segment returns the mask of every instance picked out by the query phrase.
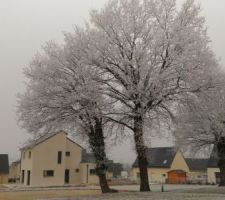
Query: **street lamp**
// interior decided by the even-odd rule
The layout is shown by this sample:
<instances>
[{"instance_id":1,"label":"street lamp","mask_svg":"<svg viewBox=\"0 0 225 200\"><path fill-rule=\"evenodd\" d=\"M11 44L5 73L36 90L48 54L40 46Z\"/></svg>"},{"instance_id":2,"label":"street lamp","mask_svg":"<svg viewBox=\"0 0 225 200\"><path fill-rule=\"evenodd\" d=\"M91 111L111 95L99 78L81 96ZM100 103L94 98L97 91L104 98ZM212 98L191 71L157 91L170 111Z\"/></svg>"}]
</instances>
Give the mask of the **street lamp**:
<instances>
[{"instance_id":1,"label":"street lamp","mask_svg":"<svg viewBox=\"0 0 225 200\"><path fill-rule=\"evenodd\" d=\"M162 179L161 192L164 192L164 182L166 175L164 174L162 174Z\"/></svg>"}]
</instances>

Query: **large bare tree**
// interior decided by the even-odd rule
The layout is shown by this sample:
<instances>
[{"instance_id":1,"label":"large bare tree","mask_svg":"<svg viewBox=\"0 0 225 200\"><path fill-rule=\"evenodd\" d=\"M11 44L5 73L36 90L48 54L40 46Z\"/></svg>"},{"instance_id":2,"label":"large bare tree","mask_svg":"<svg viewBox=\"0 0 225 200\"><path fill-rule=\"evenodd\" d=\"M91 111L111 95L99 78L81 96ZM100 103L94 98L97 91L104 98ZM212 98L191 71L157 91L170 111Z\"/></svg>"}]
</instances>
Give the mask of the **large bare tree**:
<instances>
[{"instance_id":1,"label":"large bare tree","mask_svg":"<svg viewBox=\"0 0 225 200\"><path fill-rule=\"evenodd\" d=\"M144 140L144 127L160 116L170 116L170 107L173 107L173 103L192 93L196 93L211 87L211 82L210 75L217 65L216 61L212 52L209 46L209 40L205 26L205 19L199 15L201 9L194 4L194 0L187 0L179 11L177 8L175 0L112 0L100 11L92 11L91 16L91 24L83 33L82 39L89 41L83 53L88 65L102 72L100 81L104 86L103 94L115 100L116 105L107 118L133 132L140 172L140 191L150 191L147 168L146 147Z\"/></svg>"},{"instance_id":2,"label":"large bare tree","mask_svg":"<svg viewBox=\"0 0 225 200\"><path fill-rule=\"evenodd\" d=\"M95 155L96 163L96 171L99 178L99 182L103 193L114 192L116 191L110 189L106 180L107 161L105 152L104 129L106 121L104 119L104 113L108 108L109 105L104 97L100 93L101 85L94 81L99 74L93 69L87 68L83 63L79 54L79 48L74 48L72 49L74 54L72 54L71 50L66 44L61 47L50 41L44 48L44 53L35 57L28 68L25 69L25 74L28 79L26 92L19 97L18 114L20 125L31 133L35 134L42 133L46 134L50 131L55 131L63 129L74 132L75 130L88 138L91 149ZM75 45L79 47L79 42ZM67 41L65 36L65 41Z\"/></svg>"},{"instance_id":3,"label":"large bare tree","mask_svg":"<svg viewBox=\"0 0 225 200\"><path fill-rule=\"evenodd\" d=\"M186 146L186 147L190 148L195 152L202 151L206 151L210 152L213 145L216 154L218 158L218 166L220 169L220 186L225 186L225 98L224 83L223 88L219 87L215 90L195 96L185 104L178 109L177 116L177 124L175 134L178 144L182 147Z\"/></svg>"}]
</instances>

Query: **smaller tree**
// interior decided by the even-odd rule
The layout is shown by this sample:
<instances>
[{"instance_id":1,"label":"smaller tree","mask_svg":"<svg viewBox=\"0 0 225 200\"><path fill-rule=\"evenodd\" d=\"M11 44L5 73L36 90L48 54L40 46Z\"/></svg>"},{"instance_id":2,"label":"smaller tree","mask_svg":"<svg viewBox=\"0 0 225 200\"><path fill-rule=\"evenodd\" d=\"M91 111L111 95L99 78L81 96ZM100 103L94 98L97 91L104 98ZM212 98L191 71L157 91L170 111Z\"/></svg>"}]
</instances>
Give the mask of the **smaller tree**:
<instances>
[{"instance_id":1,"label":"smaller tree","mask_svg":"<svg viewBox=\"0 0 225 200\"><path fill-rule=\"evenodd\" d=\"M99 178L99 182L103 193L114 192L116 191L110 189L106 180L106 159L104 135L103 131L105 124L104 115L104 111L108 109L108 105L105 98L99 93L101 86L96 82L94 80L98 74L96 70L87 68L83 63L81 58L79 55L79 42L71 49L67 43L62 48L52 42L49 42L44 49L46 52L42 55L37 55L33 60L29 67L25 69L25 74L28 80L26 93L19 96L18 114L20 125L31 133L36 134L42 132L46 133L50 131L56 131L62 129L72 131L78 130L79 133L84 135L88 138L90 146L95 156L96 162L96 171ZM68 42L66 37L65 40Z\"/></svg>"},{"instance_id":2,"label":"smaller tree","mask_svg":"<svg viewBox=\"0 0 225 200\"><path fill-rule=\"evenodd\" d=\"M212 148L213 144L218 158L218 166L220 170L220 186L225 186L225 92L223 89L217 88L217 90L209 91L206 93L201 93L198 97L194 96L188 100L186 106L180 107L178 111L177 120L177 125L175 133L176 138L178 142L182 147L187 146L192 149L192 151L196 152L200 150L208 150Z\"/></svg>"}]
</instances>

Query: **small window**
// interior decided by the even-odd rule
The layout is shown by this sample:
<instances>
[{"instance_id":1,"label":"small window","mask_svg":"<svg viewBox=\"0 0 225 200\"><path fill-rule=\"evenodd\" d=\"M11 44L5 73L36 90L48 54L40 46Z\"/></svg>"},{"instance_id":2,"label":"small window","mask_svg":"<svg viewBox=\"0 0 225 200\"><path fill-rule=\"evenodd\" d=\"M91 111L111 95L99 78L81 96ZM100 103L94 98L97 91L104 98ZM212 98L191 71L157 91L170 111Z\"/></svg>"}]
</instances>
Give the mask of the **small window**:
<instances>
[{"instance_id":1,"label":"small window","mask_svg":"<svg viewBox=\"0 0 225 200\"><path fill-rule=\"evenodd\" d=\"M29 150L29 154L28 158L31 158L31 152Z\"/></svg>"},{"instance_id":2,"label":"small window","mask_svg":"<svg viewBox=\"0 0 225 200\"><path fill-rule=\"evenodd\" d=\"M76 169L75 172L78 173L79 171L79 169Z\"/></svg>"},{"instance_id":3,"label":"small window","mask_svg":"<svg viewBox=\"0 0 225 200\"><path fill-rule=\"evenodd\" d=\"M70 156L70 152L68 151L65 153L68 158Z\"/></svg>"},{"instance_id":4,"label":"small window","mask_svg":"<svg viewBox=\"0 0 225 200\"><path fill-rule=\"evenodd\" d=\"M163 164L167 164L167 160L165 160L164 159Z\"/></svg>"},{"instance_id":5,"label":"small window","mask_svg":"<svg viewBox=\"0 0 225 200\"><path fill-rule=\"evenodd\" d=\"M94 169L90 169L90 175L96 175L96 170Z\"/></svg>"},{"instance_id":6,"label":"small window","mask_svg":"<svg viewBox=\"0 0 225 200\"><path fill-rule=\"evenodd\" d=\"M25 159L26 153L27 152L23 152L23 159Z\"/></svg>"},{"instance_id":7,"label":"small window","mask_svg":"<svg viewBox=\"0 0 225 200\"><path fill-rule=\"evenodd\" d=\"M62 160L62 151L58 151L58 161L57 159L58 164L61 164Z\"/></svg>"},{"instance_id":8,"label":"small window","mask_svg":"<svg viewBox=\"0 0 225 200\"><path fill-rule=\"evenodd\" d=\"M43 172L43 176L46 177L53 177L54 175L54 170L44 170Z\"/></svg>"}]
</instances>

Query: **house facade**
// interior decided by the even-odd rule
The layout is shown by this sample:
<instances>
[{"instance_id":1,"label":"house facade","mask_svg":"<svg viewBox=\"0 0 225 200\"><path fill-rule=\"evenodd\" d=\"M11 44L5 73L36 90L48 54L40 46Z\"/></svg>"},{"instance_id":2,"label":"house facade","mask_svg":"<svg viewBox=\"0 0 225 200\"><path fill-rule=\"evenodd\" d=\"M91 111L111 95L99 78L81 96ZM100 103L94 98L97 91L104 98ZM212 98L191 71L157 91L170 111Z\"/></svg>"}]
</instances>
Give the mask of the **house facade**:
<instances>
[{"instance_id":1,"label":"house facade","mask_svg":"<svg viewBox=\"0 0 225 200\"><path fill-rule=\"evenodd\" d=\"M208 163L207 169L208 183L213 184L219 184L220 182L220 169L218 167L218 157L216 152L216 148L214 147L210 156Z\"/></svg>"},{"instance_id":2,"label":"house facade","mask_svg":"<svg viewBox=\"0 0 225 200\"><path fill-rule=\"evenodd\" d=\"M61 131L59 132L45 135L36 140L21 148L21 158L20 177L20 181L23 185L28 186L61 186L67 184L71 185L92 184L98 184L99 182L98 176L96 174L96 165L94 157L92 153L87 153L86 150L69 138L67 137L67 133ZM109 170L107 176L110 172Z\"/></svg>"},{"instance_id":3,"label":"house facade","mask_svg":"<svg viewBox=\"0 0 225 200\"><path fill-rule=\"evenodd\" d=\"M208 182L207 179L207 167L209 159L191 158L187 158L185 159L188 166L189 167L188 180L189 183L200 183L204 184Z\"/></svg>"},{"instance_id":4,"label":"house facade","mask_svg":"<svg viewBox=\"0 0 225 200\"><path fill-rule=\"evenodd\" d=\"M9 162L8 155L6 154L0 154L0 185L2 184L6 184L8 183L9 169Z\"/></svg>"},{"instance_id":5,"label":"house facade","mask_svg":"<svg viewBox=\"0 0 225 200\"><path fill-rule=\"evenodd\" d=\"M187 173L189 172L189 168L180 150L175 149L177 148L171 147L160 147L158 148L148 148L146 152L148 163L148 173L149 181L153 183L164 183L169 180L168 179L168 173L172 171L174 172L177 170L182 170ZM137 158L133 165L132 170L132 174L133 180L138 181L140 176L140 174L138 166L138 161Z\"/></svg>"}]
</instances>

